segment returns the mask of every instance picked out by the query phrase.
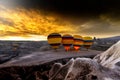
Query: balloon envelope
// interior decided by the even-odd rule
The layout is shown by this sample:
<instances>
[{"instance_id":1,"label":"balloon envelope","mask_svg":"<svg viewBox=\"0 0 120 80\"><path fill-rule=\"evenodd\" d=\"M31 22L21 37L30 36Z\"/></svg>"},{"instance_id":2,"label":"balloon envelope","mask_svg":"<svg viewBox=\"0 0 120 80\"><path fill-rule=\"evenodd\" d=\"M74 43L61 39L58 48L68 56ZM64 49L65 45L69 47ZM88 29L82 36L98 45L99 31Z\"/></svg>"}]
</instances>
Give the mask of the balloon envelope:
<instances>
[{"instance_id":1,"label":"balloon envelope","mask_svg":"<svg viewBox=\"0 0 120 80\"><path fill-rule=\"evenodd\" d=\"M84 47L88 49L90 48L93 43L93 41L92 37L88 37L90 36L86 37L83 37L84 43Z\"/></svg>"},{"instance_id":2,"label":"balloon envelope","mask_svg":"<svg viewBox=\"0 0 120 80\"><path fill-rule=\"evenodd\" d=\"M48 38L48 42L52 47L52 48L56 49L59 48L60 44L61 44L62 38L60 34L58 33L52 33L48 35L47 40Z\"/></svg>"},{"instance_id":3,"label":"balloon envelope","mask_svg":"<svg viewBox=\"0 0 120 80\"><path fill-rule=\"evenodd\" d=\"M79 50L79 49L84 43L82 36L79 35L75 35L73 36L74 38L73 46L76 51Z\"/></svg>"},{"instance_id":4,"label":"balloon envelope","mask_svg":"<svg viewBox=\"0 0 120 80\"><path fill-rule=\"evenodd\" d=\"M62 36L62 43L66 51L69 51L70 49L71 44L72 45L74 40L72 36L73 35L66 34Z\"/></svg>"}]
</instances>

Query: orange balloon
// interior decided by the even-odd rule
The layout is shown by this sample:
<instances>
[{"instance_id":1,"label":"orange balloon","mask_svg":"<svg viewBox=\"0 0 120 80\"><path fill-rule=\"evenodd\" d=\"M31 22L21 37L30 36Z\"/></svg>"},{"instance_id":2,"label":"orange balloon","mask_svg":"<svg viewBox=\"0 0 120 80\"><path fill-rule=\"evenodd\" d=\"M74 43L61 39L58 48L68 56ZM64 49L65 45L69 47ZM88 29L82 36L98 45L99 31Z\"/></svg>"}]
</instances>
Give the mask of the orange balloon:
<instances>
[{"instance_id":1,"label":"orange balloon","mask_svg":"<svg viewBox=\"0 0 120 80\"><path fill-rule=\"evenodd\" d=\"M73 46L76 51L78 51L83 44L84 42L82 37L83 36L77 35L72 36L74 37L74 41Z\"/></svg>"},{"instance_id":2,"label":"orange balloon","mask_svg":"<svg viewBox=\"0 0 120 80\"><path fill-rule=\"evenodd\" d=\"M86 36L88 37L83 37L84 41L84 47L87 49L89 49L93 43L93 41L92 37Z\"/></svg>"},{"instance_id":3,"label":"orange balloon","mask_svg":"<svg viewBox=\"0 0 120 80\"><path fill-rule=\"evenodd\" d=\"M61 44L62 38L60 34L58 33L52 33L48 35L47 40L48 38L48 42L52 47L54 49L58 49Z\"/></svg>"},{"instance_id":4,"label":"orange balloon","mask_svg":"<svg viewBox=\"0 0 120 80\"><path fill-rule=\"evenodd\" d=\"M72 45L74 40L72 36L73 35L66 34L62 36L62 43L66 51L69 51L70 49L71 44Z\"/></svg>"}]
</instances>

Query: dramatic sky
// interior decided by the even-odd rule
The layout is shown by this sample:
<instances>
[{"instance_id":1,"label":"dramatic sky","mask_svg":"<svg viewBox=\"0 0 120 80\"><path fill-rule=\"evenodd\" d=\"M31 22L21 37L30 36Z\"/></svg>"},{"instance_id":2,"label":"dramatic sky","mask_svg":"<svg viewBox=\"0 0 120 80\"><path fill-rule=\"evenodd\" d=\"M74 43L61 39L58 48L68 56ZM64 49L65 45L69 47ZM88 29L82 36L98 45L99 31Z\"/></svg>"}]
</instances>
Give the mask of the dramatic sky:
<instances>
[{"instance_id":1,"label":"dramatic sky","mask_svg":"<svg viewBox=\"0 0 120 80\"><path fill-rule=\"evenodd\" d=\"M82 36L87 36L104 37L119 36L120 34L120 0L0 0L0 40L45 40L47 35L51 33L56 32L63 34L67 34L68 33L74 35L74 34L78 34Z\"/></svg>"}]
</instances>

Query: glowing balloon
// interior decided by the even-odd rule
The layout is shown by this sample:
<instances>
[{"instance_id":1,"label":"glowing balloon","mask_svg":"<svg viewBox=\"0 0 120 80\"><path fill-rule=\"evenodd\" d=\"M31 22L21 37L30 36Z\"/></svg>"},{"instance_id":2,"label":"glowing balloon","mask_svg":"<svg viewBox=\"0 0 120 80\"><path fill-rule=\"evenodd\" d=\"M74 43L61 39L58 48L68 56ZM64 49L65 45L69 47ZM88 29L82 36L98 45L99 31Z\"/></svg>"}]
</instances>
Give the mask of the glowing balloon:
<instances>
[{"instance_id":1,"label":"glowing balloon","mask_svg":"<svg viewBox=\"0 0 120 80\"><path fill-rule=\"evenodd\" d=\"M48 42L52 47L54 49L58 49L61 43L62 39L61 35L58 33L52 33L48 35L47 40L48 38Z\"/></svg>"},{"instance_id":2,"label":"glowing balloon","mask_svg":"<svg viewBox=\"0 0 120 80\"><path fill-rule=\"evenodd\" d=\"M78 51L80 48L84 43L82 36L78 35L75 35L73 36L74 38L73 46L76 51Z\"/></svg>"},{"instance_id":3,"label":"glowing balloon","mask_svg":"<svg viewBox=\"0 0 120 80\"><path fill-rule=\"evenodd\" d=\"M87 49L89 49L93 43L93 41L92 37L88 37L90 36L86 37L83 37L84 43L84 47Z\"/></svg>"},{"instance_id":4,"label":"glowing balloon","mask_svg":"<svg viewBox=\"0 0 120 80\"><path fill-rule=\"evenodd\" d=\"M66 34L62 36L62 43L66 51L69 51L70 49L71 44L72 45L74 40L72 36L68 34Z\"/></svg>"}]
</instances>

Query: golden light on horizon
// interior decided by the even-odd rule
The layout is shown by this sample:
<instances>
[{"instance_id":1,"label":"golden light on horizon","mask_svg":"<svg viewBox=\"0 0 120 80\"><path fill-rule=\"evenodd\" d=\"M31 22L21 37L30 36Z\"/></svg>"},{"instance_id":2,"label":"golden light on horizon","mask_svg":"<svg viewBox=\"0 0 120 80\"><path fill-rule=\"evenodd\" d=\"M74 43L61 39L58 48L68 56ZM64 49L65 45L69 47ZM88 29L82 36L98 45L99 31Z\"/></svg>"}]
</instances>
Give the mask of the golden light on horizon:
<instances>
[{"instance_id":1,"label":"golden light on horizon","mask_svg":"<svg viewBox=\"0 0 120 80\"><path fill-rule=\"evenodd\" d=\"M27 39L27 37L15 36L10 37L12 36L10 36L0 37L0 40L4 40L15 41L46 41L47 39L47 37L45 36L33 35L29 36Z\"/></svg>"}]
</instances>

